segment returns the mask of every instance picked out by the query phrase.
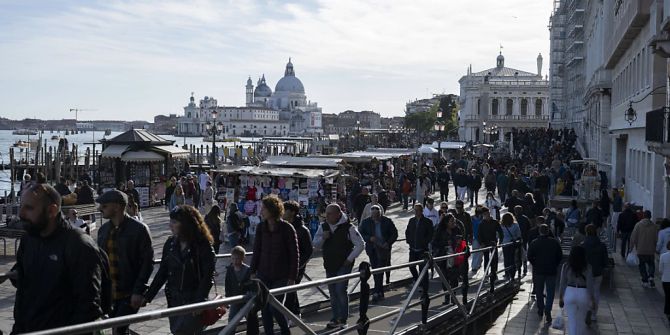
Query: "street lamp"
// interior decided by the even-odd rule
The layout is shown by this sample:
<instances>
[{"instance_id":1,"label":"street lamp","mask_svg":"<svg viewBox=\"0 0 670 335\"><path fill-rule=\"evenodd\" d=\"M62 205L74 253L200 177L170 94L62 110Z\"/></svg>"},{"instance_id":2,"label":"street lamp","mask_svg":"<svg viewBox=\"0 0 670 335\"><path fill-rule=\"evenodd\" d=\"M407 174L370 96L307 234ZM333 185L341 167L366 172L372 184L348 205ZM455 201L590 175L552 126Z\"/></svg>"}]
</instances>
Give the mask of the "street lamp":
<instances>
[{"instance_id":1,"label":"street lamp","mask_svg":"<svg viewBox=\"0 0 670 335\"><path fill-rule=\"evenodd\" d=\"M211 112L212 116L212 121L208 121L206 124L206 130L208 134L212 136L212 141L213 145L212 150L212 158L211 163L216 169L216 136L217 136L223 133L223 125L220 121L216 122L217 114L216 108Z\"/></svg>"},{"instance_id":2,"label":"street lamp","mask_svg":"<svg viewBox=\"0 0 670 335\"><path fill-rule=\"evenodd\" d=\"M360 135L361 137L360 130L360 120L358 120L356 121L357 129L357 150L360 150Z\"/></svg>"}]
</instances>

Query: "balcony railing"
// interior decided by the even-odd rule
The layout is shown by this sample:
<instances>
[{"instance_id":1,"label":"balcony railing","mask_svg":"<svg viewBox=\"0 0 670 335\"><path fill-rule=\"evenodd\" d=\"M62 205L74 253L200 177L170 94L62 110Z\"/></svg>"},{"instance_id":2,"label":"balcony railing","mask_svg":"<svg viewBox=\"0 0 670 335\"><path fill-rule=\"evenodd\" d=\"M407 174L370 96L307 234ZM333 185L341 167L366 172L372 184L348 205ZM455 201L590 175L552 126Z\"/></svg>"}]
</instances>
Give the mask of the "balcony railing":
<instances>
[{"instance_id":1,"label":"balcony railing","mask_svg":"<svg viewBox=\"0 0 670 335\"><path fill-rule=\"evenodd\" d=\"M490 115L486 116L476 115L466 115L465 118L466 121L478 120L483 121L489 120L496 121L547 121L550 119L549 115Z\"/></svg>"},{"instance_id":2,"label":"balcony railing","mask_svg":"<svg viewBox=\"0 0 670 335\"><path fill-rule=\"evenodd\" d=\"M646 119L645 140L648 142L653 142L662 144L664 143L668 143L670 139L670 119L666 118L666 108L664 107L646 113Z\"/></svg>"}]
</instances>

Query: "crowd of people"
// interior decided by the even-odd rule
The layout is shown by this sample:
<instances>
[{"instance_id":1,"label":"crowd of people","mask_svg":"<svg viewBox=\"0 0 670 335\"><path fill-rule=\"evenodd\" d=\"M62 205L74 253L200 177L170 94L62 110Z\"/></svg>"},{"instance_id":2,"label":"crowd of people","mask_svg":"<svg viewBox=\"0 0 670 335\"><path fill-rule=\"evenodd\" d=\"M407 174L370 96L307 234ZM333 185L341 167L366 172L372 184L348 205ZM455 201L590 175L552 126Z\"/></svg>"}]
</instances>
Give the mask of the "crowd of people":
<instances>
[{"instance_id":1,"label":"crowd of people","mask_svg":"<svg viewBox=\"0 0 670 335\"><path fill-rule=\"evenodd\" d=\"M327 278L348 274L364 250L373 269L391 265L392 249L399 239L398 223L387 215L393 206L413 213L404 231L409 261L423 261L428 253L435 257L473 251L469 260L464 254L436 262L434 271L445 276L444 291L459 287L465 295L469 287L469 278L488 268L490 291L498 281L498 258L503 257L503 281L517 281L527 275L530 263L538 316L550 324L555 295L568 314L567 332L579 335L597 316L602 279L609 262L607 245L602 241L603 231L616 232L621 238L621 257L627 257L630 250L636 250L643 287L654 287L655 254L662 254L659 264L666 296L666 314L670 315L670 223L665 218L660 231L651 214L624 202L618 188L603 188L600 199L583 212L575 200L568 209L551 208L547 201L572 186L582 173L569 167L568 160L579 157L574 148L575 132L549 129L514 133L514 157L477 156L465 149L460 157L449 160L424 156L380 162L355 171L336 200L322 207L320 223L313 237L300 214L300 204L293 200L283 201L272 194L261 199L261 221L251 233L248 219L234 203L218 205L210 174L172 176L167 182L166 197L171 235L164 243L160 263L154 275L152 239L148 226L142 222L137 191L131 180L94 198L106 222L98 229L96 242L90 237L76 212L61 216L62 199L70 189L63 179L55 188L39 181L22 187L20 217L26 230L17 253L17 263L8 276L17 288L13 333L33 331L137 313L144 306L154 300L163 286L169 308L209 300L215 287L215 254L227 243L232 255L223 280L225 297L243 294L256 282L271 289L300 283L314 251L320 249ZM261 324L266 334L273 334L276 325L282 334L290 334L291 322L270 303L247 312L247 333L258 334ZM327 329L345 328L349 314L348 281L328 284L332 316ZM201 313L169 317L170 328L173 334L199 334L208 326ZM389 283L390 273L375 273L371 299L375 303L385 299L384 278ZM300 303L296 292L275 297L299 317ZM570 236L570 255L564 264L561 243L567 242ZM239 313L244 303L229 305L229 320ZM420 278L423 266L409 267L415 281ZM427 293L430 275L424 273L420 287ZM456 200L451 208L448 200L452 184ZM116 334L129 334L128 326L115 328ZM245 246L254 252L248 263ZM77 192L87 194L85 182ZM447 294L444 303L455 303ZM486 191L483 199L478 198L483 187Z\"/></svg>"}]
</instances>

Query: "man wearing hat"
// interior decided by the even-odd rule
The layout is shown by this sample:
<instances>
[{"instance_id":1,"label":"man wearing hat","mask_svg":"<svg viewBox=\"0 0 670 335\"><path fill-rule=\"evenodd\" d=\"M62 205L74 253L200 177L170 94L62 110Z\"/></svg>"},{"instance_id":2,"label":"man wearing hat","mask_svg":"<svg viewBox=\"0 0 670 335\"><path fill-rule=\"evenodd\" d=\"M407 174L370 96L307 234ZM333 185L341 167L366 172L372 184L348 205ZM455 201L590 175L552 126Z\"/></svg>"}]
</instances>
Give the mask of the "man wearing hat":
<instances>
[{"instance_id":1,"label":"man wearing hat","mask_svg":"<svg viewBox=\"0 0 670 335\"><path fill-rule=\"evenodd\" d=\"M98 234L98 246L105 250L109 258L110 275L112 284L112 309L109 317L117 317L136 313L143 301L143 296L148 286L148 281L153 269L153 251L151 237L147 226L126 214L126 207L128 199L126 194L115 189L106 192L96 199L103 217L109 220L100 227ZM115 328L115 334L129 334L128 326Z\"/></svg>"},{"instance_id":2,"label":"man wearing hat","mask_svg":"<svg viewBox=\"0 0 670 335\"><path fill-rule=\"evenodd\" d=\"M371 265L373 269L390 265L391 247L398 237L398 232L394 224L390 218L383 216L380 205L373 205L371 208L371 217L363 220L360 227L360 232L365 242L365 249L369 257ZM383 273L374 274L374 285L372 300L374 302L384 298L383 283Z\"/></svg>"}]
</instances>

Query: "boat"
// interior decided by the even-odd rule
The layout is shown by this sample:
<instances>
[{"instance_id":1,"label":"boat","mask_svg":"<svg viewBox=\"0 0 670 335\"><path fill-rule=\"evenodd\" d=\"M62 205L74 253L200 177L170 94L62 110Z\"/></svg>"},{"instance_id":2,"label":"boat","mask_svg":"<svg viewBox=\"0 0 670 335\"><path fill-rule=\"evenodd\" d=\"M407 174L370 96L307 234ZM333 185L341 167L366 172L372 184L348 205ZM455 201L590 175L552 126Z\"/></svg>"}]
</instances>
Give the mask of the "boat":
<instances>
[{"instance_id":1,"label":"boat","mask_svg":"<svg viewBox=\"0 0 670 335\"><path fill-rule=\"evenodd\" d=\"M106 136L110 136L111 134L111 129L105 129L104 135Z\"/></svg>"},{"instance_id":2,"label":"boat","mask_svg":"<svg viewBox=\"0 0 670 335\"><path fill-rule=\"evenodd\" d=\"M56 141L60 140L60 136L57 135L53 135L51 138L52 141Z\"/></svg>"},{"instance_id":3,"label":"boat","mask_svg":"<svg viewBox=\"0 0 670 335\"><path fill-rule=\"evenodd\" d=\"M35 135L39 134L37 132L33 130L23 129L17 129L12 132L12 134L17 135Z\"/></svg>"},{"instance_id":4,"label":"boat","mask_svg":"<svg viewBox=\"0 0 670 335\"><path fill-rule=\"evenodd\" d=\"M12 145L12 146L16 148L22 148L20 149L27 148L35 148L38 146L39 142L39 140L19 140Z\"/></svg>"}]
</instances>

